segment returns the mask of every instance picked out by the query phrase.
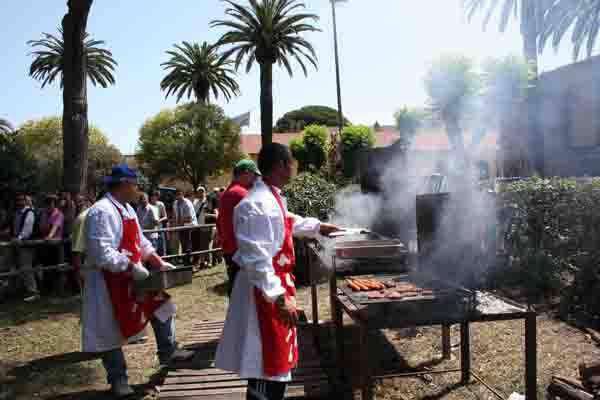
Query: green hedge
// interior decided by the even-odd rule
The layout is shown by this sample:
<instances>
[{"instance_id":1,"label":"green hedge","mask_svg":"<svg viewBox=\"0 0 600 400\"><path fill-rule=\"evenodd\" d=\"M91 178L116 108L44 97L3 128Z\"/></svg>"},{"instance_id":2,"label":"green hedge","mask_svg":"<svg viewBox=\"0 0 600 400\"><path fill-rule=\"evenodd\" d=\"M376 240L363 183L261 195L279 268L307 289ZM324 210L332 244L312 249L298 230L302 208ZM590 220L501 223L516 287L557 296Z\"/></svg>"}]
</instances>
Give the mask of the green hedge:
<instances>
[{"instance_id":1,"label":"green hedge","mask_svg":"<svg viewBox=\"0 0 600 400\"><path fill-rule=\"evenodd\" d=\"M557 178L545 179L532 178L510 184L499 196L500 204L504 206L508 228L505 237L505 245L510 267L514 273L507 274L505 270L495 276L500 280L511 280L524 286L530 296L537 297L544 295L560 294L570 309L579 309L596 315L600 314L600 276L598 276L598 262L600 255L600 179L580 180ZM596 294L590 295L592 288Z\"/></svg>"},{"instance_id":2,"label":"green hedge","mask_svg":"<svg viewBox=\"0 0 600 400\"><path fill-rule=\"evenodd\" d=\"M333 210L335 199L335 195L338 188L335 183L331 183L321 176L317 174L305 173L301 173L292 180L284 189L283 193L287 200L288 209L292 212L302 216L318 218L322 220L327 220L329 213Z\"/></svg>"}]
</instances>

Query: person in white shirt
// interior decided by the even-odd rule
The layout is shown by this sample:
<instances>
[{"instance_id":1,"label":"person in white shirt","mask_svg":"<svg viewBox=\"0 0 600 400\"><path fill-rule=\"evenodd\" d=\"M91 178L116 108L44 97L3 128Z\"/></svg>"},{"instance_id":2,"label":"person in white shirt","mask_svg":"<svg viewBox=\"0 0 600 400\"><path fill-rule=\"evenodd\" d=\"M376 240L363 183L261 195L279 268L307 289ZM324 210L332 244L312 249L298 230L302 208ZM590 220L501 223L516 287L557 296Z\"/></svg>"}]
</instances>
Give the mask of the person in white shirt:
<instances>
[{"instance_id":1,"label":"person in white shirt","mask_svg":"<svg viewBox=\"0 0 600 400\"><path fill-rule=\"evenodd\" d=\"M100 353L113 396L118 398L130 396L133 392L128 384L127 369L122 348L129 338L138 334L150 322L155 333L157 343L159 362L164 366L174 357L188 357L189 353L176 353L174 317L175 306L166 292L148 294L142 299L137 298L132 288L134 279L144 279L150 274L141 263L145 260L152 269L170 269L174 267L160 258L146 237L141 234L141 228L134 211L128 203L137 199L137 173L125 165L120 165L113 168L111 175L106 178L108 193L90 208L84 223L86 257L82 303L82 352Z\"/></svg>"},{"instance_id":2,"label":"person in white shirt","mask_svg":"<svg viewBox=\"0 0 600 400\"><path fill-rule=\"evenodd\" d=\"M157 190L151 193L150 200L150 204L156 207L158 211L159 217L159 228L168 228L168 217L165 204L160 200L160 191ZM157 251L160 256L165 256L167 253L167 236L165 232L160 232L158 238L158 246Z\"/></svg>"},{"instance_id":3,"label":"person in white shirt","mask_svg":"<svg viewBox=\"0 0 600 400\"><path fill-rule=\"evenodd\" d=\"M150 204L148 195L145 193L141 193L139 197L139 203L137 211L137 217L143 231L159 229L159 213L158 208ZM155 249L158 249L158 241L159 235L157 231L152 233L143 233Z\"/></svg>"},{"instance_id":4,"label":"person in white shirt","mask_svg":"<svg viewBox=\"0 0 600 400\"><path fill-rule=\"evenodd\" d=\"M258 179L248 194L234 209L234 230L238 248L233 257L240 269L235 281L222 337L218 346L215 362L216 368L236 372L243 379L248 379L247 400L283 400L287 382L291 381L291 370L296 366L298 355L295 323L297 319L293 270L294 266L293 236L315 237L319 233L327 235L340 229L335 226L323 223L313 218L305 218L289 213L281 194L281 189L290 179L292 171L292 160L290 151L286 146L276 143L263 146L258 157L258 167L264 178Z\"/></svg>"},{"instance_id":5,"label":"person in white shirt","mask_svg":"<svg viewBox=\"0 0 600 400\"><path fill-rule=\"evenodd\" d=\"M177 189L175 195L176 200L173 205L173 209L176 226L182 226L197 225L197 219L193 204L190 200L185 197L184 193L181 189ZM183 254L191 251L191 230L184 230L179 233L179 238ZM191 259L187 256L185 259L185 264L188 265L191 263Z\"/></svg>"},{"instance_id":6,"label":"person in white shirt","mask_svg":"<svg viewBox=\"0 0 600 400\"><path fill-rule=\"evenodd\" d=\"M12 237L14 242L20 242L26 240L36 239L34 233L35 220L37 217L31 204L31 199L24 194L18 193L15 197L15 205L16 211L12 227ZM24 300L28 302L39 299L39 290L34 272L30 271L20 274L26 291ZM19 246L14 248L14 256L15 260L14 265L19 265L20 268L32 268L34 259L35 251L33 248Z\"/></svg>"}]
</instances>

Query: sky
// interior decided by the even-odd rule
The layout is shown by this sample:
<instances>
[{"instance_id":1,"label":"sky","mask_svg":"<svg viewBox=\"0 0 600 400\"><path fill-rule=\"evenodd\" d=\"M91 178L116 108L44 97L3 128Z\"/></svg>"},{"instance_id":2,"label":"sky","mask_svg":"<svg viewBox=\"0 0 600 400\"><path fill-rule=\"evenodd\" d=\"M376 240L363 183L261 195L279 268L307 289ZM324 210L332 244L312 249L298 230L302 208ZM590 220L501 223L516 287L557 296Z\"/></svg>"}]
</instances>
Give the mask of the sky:
<instances>
[{"instance_id":1,"label":"sky","mask_svg":"<svg viewBox=\"0 0 600 400\"><path fill-rule=\"evenodd\" d=\"M518 23L512 23L506 33L499 33L494 20L484 33L480 18L468 24L463 15L460 0L351 0L337 5L337 11L343 106L345 116L353 123L371 124L393 124L393 113L403 105L422 106L426 101L422 80L431 61L443 54L463 54L481 62L487 58L521 53L522 44ZM135 152L139 129L146 120L161 110L175 106L175 98L166 99L158 86L165 73L160 65L168 59L165 52L181 41L215 42L223 31L209 28L210 21L224 17L225 4L218 0L182 0L160 1L136 0L94 0L87 29L94 38L104 40L118 63L115 86L105 89L88 87L89 121L99 127L124 154ZM58 83L41 89L40 84L28 77L28 69L32 59L27 41L40 38L42 32L55 33L66 10L66 0L0 0L0 13L3 20L0 36L2 55L0 79L0 117L6 118L17 126L28 120L62 113L62 100ZM331 7L328 0L304 0L309 10L320 16L319 27L323 31L306 36L315 46L319 60L319 70L311 69L307 78L298 67L292 79L285 71L275 68L273 93L275 120L286 112L305 105L316 104L336 107L336 96ZM242 70L237 74L242 94L230 102L217 101L231 117L251 111L251 124L243 133L256 133L260 132L259 71L256 65L248 75ZM540 59L540 71L547 71L571 62L571 49L566 44L556 53L549 48Z\"/></svg>"}]
</instances>

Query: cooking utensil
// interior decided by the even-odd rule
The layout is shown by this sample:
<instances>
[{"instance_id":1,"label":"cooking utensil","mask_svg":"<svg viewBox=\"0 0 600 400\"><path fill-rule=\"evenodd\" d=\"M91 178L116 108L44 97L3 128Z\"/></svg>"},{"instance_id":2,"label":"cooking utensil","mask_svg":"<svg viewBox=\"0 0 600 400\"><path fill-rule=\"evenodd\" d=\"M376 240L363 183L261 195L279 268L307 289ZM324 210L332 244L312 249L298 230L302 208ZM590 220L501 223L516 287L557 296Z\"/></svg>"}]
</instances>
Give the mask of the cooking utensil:
<instances>
[{"instance_id":1,"label":"cooking utensil","mask_svg":"<svg viewBox=\"0 0 600 400\"><path fill-rule=\"evenodd\" d=\"M369 234L372 232L370 230L362 228L341 228L341 230L332 233L327 236L331 238L332 238L351 235L364 235Z\"/></svg>"},{"instance_id":2,"label":"cooking utensil","mask_svg":"<svg viewBox=\"0 0 600 400\"><path fill-rule=\"evenodd\" d=\"M406 256L407 252L403 243L398 240L393 239L389 240L375 240L347 241L338 243L335 247L335 256L341 259L368 259L391 258L403 258Z\"/></svg>"}]
</instances>

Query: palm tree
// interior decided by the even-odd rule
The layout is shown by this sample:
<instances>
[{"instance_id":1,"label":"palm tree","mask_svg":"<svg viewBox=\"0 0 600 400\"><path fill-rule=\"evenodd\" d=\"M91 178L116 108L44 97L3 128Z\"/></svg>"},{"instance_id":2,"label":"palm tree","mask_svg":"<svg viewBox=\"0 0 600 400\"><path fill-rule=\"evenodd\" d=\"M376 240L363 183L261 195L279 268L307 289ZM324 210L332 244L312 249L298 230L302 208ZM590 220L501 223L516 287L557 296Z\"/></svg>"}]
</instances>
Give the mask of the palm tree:
<instances>
[{"instance_id":1,"label":"palm tree","mask_svg":"<svg viewBox=\"0 0 600 400\"><path fill-rule=\"evenodd\" d=\"M499 135L499 163L504 176L524 176L527 168L527 143L519 132L519 109L524 105L527 98L528 83L531 73L529 65L522 57L508 56L500 59L489 59L483 65L483 80L485 89L483 96L484 106L482 114L486 116L486 127L494 127L498 129Z\"/></svg>"},{"instance_id":2,"label":"palm tree","mask_svg":"<svg viewBox=\"0 0 600 400\"><path fill-rule=\"evenodd\" d=\"M509 21L512 16L520 22L520 30L523 37L523 51L525 59L531 64L533 71L537 77L538 63L538 51L539 53L538 39L543 26L544 14L555 0L463 0L463 5L469 22L478 12L484 12L483 28L487 27L490 20L499 6L500 14L499 31L505 32Z\"/></svg>"},{"instance_id":3,"label":"palm tree","mask_svg":"<svg viewBox=\"0 0 600 400\"><path fill-rule=\"evenodd\" d=\"M42 88L48 84L53 83L58 76L60 79L60 86L62 89L64 85L63 78L63 71L65 47L63 30L59 28L60 37L46 33L42 33L43 38L39 40L33 40L26 42L35 50L31 53L35 57L30 67L29 75L34 79L42 82ZM91 39L88 33L84 33L84 50L86 57L87 76L94 86L100 86L104 88L115 84L114 71L117 64L112 55L111 51L101 47L106 43L104 41Z\"/></svg>"},{"instance_id":4,"label":"palm tree","mask_svg":"<svg viewBox=\"0 0 600 400\"><path fill-rule=\"evenodd\" d=\"M294 75L290 61L294 60L300 65L306 77L307 73L306 60L317 69L317 56L312 44L301 36L302 33L321 31L310 22L317 22L319 18L316 14L296 11L305 8L305 4L295 0L249 0L249 5L243 6L231 0L222 0L229 5L225 13L232 19L228 20L216 20L211 23L211 27L224 27L230 29L219 40L218 45L233 45L230 49L223 54L225 58L235 55L235 66L237 70L245 59L245 68L248 73L254 64L258 63L260 67L261 136L263 145L272 142L273 114L273 67L275 63L285 68L290 76Z\"/></svg>"},{"instance_id":5,"label":"palm tree","mask_svg":"<svg viewBox=\"0 0 600 400\"><path fill-rule=\"evenodd\" d=\"M479 91L479 78L474 70L472 60L462 56L444 56L434 62L425 78L425 88L433 115L444 123L449 140L458 159L464 158L464 142L461 124L466 118L473 106L473 101Z\"/></svg>"},{"instance_id":6,"label":"palm tree","mask_svg":"<svg viewBox=\"0 0 600 400\"><path fill-rule=\"evenodd\" d=\"M174 45L175 50L166 51L171 57L169 61L161 64L165 70L171 70L161 82L161 90L167 91L166 97L172 94L177 94L177 103L185 94L189 98L193 93L198 103L208 104L211 90L214 97L218 98L220 91L228 102L233 95L239 95L239 87L232 75L236 72L230 68L234 63L217 54L217 47L204 42L200 45L184 41L181 45Z\"/></svg>"},{"instance_id":7,"label":"palm tree","mask_svg":"<svg viewBox=\"0 0 600 400\"><path fill-rule=\"evenodd\" d=\"M485 29L491 17L498 8L501 2L499 28L501 32L505 31L511 16L520 21L520 29L523 39L523 54L531 69L529 88L527 95L526 109L528 118L526 124L527 128L532 166L539 174L543 174L544 165L543 144L544 138L537 128L537 102L535 89L538 73L538 54L541 48L539 42L544 22L544 14L556 0L463 0L463 5L469 21L479 12L485 12L483 24Z\"/></svg>"},{"instance_id":8,"label":"palm tree","mask_svg":"<svg viewBox=\"0 0 600 400\"><path fill-rule=\"evenodd\" d=\"M600 27L600 1L596 0L557 0L553 6L548 10L540 39L540 48L544 48L548 39L552 38L552 45L556 50L565 35L572 26L571 41L573 45L573 59L578 59L583 45L585 44L587 56L590 57L595 45L598 35Z\"/></svg>"},{"instance_id":9,"label":"palm tree","mask_svg":"<svg viewBox=\"0 0 600 400\"><path fill-rule=\"evenodd\" d=\"M0 134L8 134L12 132L13 132L13 128L9 121L5 119L1 118L0 119Z\"/></svg>"},{"instance_id":10,"label":"palm tree","mask_svg":"<svg viewBox=\"0 0 600 400\"><path fill-rule=\"evenodd\" d=\"M88 121L87 86L88 79L95 85L106 87L115 83L113 74L116 64L110 51L100 48L105 42L89 40L86 31L87 21L93 0L69 0L67 4L68 10L62 20L59 38L45 33L41 40L28 42L34 49L33 54L36 58L31 65L30 74L33 78L42 81L42 86L53 82L60 75L60 84L63 91L63 148L64 152L63 165L63 188L73 193L82 192L86 188L87 173L89 132Z\"/></svg>"}]
</instances>

